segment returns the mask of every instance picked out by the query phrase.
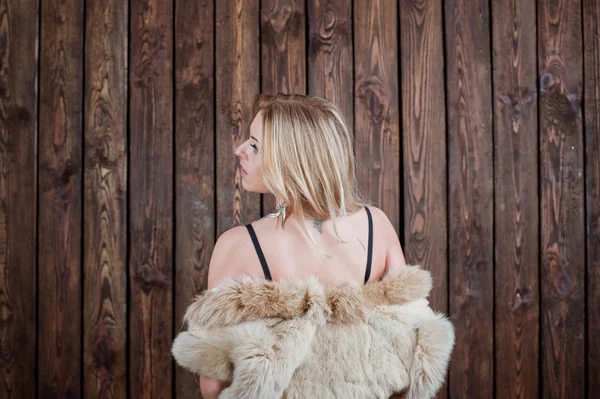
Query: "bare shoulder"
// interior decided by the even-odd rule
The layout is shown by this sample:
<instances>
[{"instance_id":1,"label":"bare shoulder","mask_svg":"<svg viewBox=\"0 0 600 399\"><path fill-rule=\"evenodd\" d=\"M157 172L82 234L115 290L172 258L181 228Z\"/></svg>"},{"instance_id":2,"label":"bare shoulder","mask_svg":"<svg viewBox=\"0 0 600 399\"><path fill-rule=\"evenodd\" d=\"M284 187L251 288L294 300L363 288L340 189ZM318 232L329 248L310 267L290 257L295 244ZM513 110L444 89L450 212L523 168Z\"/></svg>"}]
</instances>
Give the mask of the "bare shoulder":
<instances>
[{"instance_id":1,"label":"bare shoulder","mask_svg":"<svg viewBox=\"0 0 600 399\"><path fill-rule=\"evenodd\" d=\"M383 234L387 238L397 238L397 233L389 218L385 212L379 208L371 205L369 205L368 208L371 212L373 218L373 222L374 228L379 234Z\"/></svg>"},{"instance_id":2,"label":"bare shoulder","mask_svg":"<svg viewBox=\"0 0 600 399\"><path fill-rule=\"evenodd\" d=\"M375 232L379 237L384 246L384 250L386 254L385 270L388 270L389 268L402 267L406 265L403 250L400 243L397 232L386 213L382 210L374 206L370 206L368 207L372 214L373 218L373 223Z\"/></svg>"},{"instance_id":3,"label":"bare shoulder","mask_svg":"<svg viewBox=\"0 0 600 399\"><path fill-rule=\"evenodd\" d=\"M224 232L217 240L214 247L210 262L208 273L208 289L214 287L227 278L235 277L237 274L246 274L246 263L242 261L244 252L251 242L248 232L245 226L236 226Z\"/></svg>"},{"instance_id":4,"label":"bare shoulder","mask_svg":"<svg viewBox=\"0 0 600 399\"><path fill-rule=\"evenodd\" d=\"M246 227L242 225L236 226L227 230L219 236L217 242L215 246L219 244L223 246L229 246L231 245L241 238L247 236L248 232Z\"/></svg>"}]
</instances>

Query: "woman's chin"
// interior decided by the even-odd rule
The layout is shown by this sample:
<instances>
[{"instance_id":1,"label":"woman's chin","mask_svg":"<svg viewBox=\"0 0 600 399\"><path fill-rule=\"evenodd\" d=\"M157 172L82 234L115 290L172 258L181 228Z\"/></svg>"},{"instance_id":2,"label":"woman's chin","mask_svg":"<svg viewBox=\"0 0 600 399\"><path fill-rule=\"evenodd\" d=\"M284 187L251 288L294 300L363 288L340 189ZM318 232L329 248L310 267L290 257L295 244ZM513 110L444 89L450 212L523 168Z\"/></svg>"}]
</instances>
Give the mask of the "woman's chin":
<instances>
[{"instance_id":1,"label":"woman's chin","mask_svg":"<svg viewBox=\"0 0 600 399\"><path fill-rule=\"evenodd\" d=\"M241 183L242 187L245 191L251 192L253 191L251 187L248 186L247 181L246 183L247 177L243 175Z\"/></svg>"}]
</instances>

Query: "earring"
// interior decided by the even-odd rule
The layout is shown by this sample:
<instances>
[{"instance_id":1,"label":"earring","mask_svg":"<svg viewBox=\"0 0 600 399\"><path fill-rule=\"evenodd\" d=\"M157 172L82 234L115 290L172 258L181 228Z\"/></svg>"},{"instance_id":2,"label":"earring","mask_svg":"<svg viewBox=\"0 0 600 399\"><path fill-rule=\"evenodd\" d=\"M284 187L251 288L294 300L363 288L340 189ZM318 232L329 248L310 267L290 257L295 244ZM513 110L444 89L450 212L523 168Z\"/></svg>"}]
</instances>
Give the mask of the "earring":
<instances>
[{"instance_id":1,"label":"earring","mask_svg":"<svg viewBox=\"0 0 600 399\"><path fill-rule=\"evenodd\" d=\"M280 203L274 212L268 214L267 217L276 218L280 216L281 214L282 218L282 227L284 227L284 225L286 217L286 211L287 205L282 205L284 204Z\"/></svg>"}]
</instances>

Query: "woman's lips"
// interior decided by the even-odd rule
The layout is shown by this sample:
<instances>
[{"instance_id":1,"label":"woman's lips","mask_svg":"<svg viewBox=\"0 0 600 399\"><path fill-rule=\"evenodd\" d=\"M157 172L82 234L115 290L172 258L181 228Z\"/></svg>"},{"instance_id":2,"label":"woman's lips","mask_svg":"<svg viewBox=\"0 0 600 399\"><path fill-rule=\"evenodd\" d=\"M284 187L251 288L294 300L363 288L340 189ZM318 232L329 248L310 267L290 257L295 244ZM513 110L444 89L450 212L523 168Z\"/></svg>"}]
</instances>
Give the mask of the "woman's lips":
<instances>
[{"instance_id":1,"label":"woman's lips","mask_svg":"<svg viewBox=\"0 0 600 399\"><path fill-rule=\"evenodd\" d=\"M241 167L242 176L243 175L247 175L247 173L243 167Z\"/></svg>"}]
</instances>

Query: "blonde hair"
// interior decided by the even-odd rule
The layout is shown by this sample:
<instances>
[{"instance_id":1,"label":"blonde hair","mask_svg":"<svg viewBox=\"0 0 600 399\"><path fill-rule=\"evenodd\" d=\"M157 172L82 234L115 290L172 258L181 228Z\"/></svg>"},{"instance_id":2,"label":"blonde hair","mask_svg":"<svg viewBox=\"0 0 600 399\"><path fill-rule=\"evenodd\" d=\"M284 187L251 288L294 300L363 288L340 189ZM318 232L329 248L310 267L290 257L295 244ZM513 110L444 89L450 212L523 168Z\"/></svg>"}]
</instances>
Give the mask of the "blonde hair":
<instances>
[{"instance_id":1,"label":"blonde hair","mask_svg":"<svg viewBox=\"0 0 600 399\"><path fill-rule=\"evenodd\" d=\"M354 152L354 140L341 112L334 104L322 98L295 94L291 95L280 94L274 95L257 94L253 102L253 118L262 111L262 149L259 154L259 165L266 188L286 205L288 210L294 213L303 231L314 245L316 244L306 225L306 218L332 220L334 232L342 242L349 242L342 239L338 231L336 221L337 217L344 217L366 205L360 197L356 176L356 164Z\"/></svg>"}]
</instances>

